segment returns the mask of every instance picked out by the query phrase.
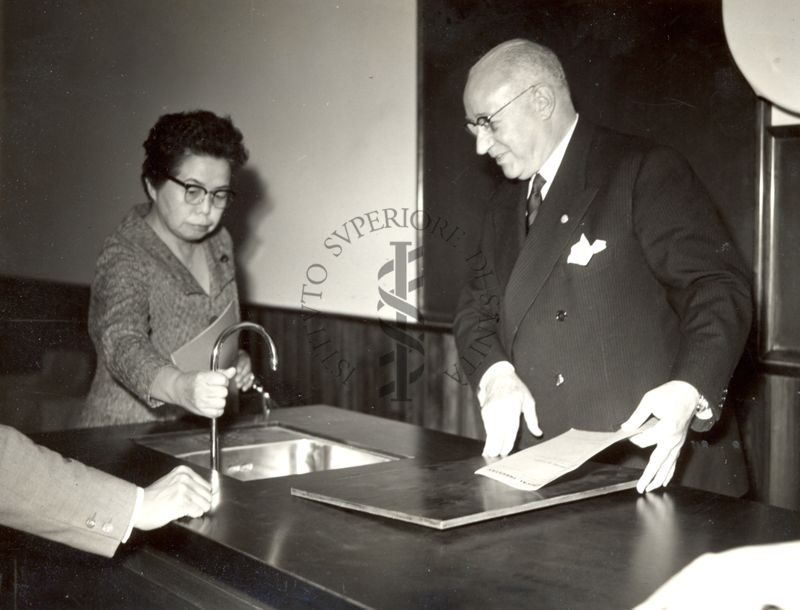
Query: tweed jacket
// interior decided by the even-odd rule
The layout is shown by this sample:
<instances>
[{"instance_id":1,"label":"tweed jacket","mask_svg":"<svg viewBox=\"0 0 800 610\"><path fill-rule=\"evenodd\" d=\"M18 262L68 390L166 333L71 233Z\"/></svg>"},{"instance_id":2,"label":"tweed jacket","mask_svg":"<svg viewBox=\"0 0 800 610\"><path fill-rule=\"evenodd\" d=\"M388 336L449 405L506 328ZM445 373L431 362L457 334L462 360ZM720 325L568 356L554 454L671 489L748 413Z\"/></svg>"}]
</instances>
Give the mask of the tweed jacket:
<instances>
[{"instance_id":1,"label":"tweed jacket","mask_svg":"<svg viewBox=\"0 0 800 610\"><path fill-rule=\"evenodd\" d=\"M0 524L66 544L73 547L109 557L113 555L129 527L136 501L136 486L117 478L64 457L55 452L35 444L23 434L7 426L0 426Z\"/></svg>"},{"instance_id":2,"label":"tweed jacket","mask_svg":"<svg viewBox=\"0 0 800 610\"><path fill-rule=\"evenodd\" d=\"M232 301L238 316L238 301L232 241L226 230L222 227L203 242L210 271L210 293L206 293L194 278L144 220L151 204L145 203L134 207L111 236L106 240L98 260L92 285L89 318L89 331L97 353L97 369L80 420L82 427L174 419L187 412L175 405L165 405L149 397L150 387L159 369L171 363L169 354L206 328Z\"/></svg>"},{"instance_id":3,"label":"tweed jacket","mask_svg":"<svg viewBox=\"0 0 800 610\"><path fill-rule=\"evenodd\" d=\"M690 382L714 405L720 405L749 333L752 307L748 274L709 197L686 161L672 150L597 127L580 118L549 191L527 236L524 227L526 184L506 182L495 193L484 224L480 255L472 258L475 277L463 291L454 324L461 365L474 387L491 364L509 359L535 399L540 424L548 439L572 427L611 431L627 419L646 392L672 379ZM584 266L568 259L585 236L586 242L605 241L605 249L594 254ZM731 476L746 480L743 471Z\"/></svg>"}]
</instances>

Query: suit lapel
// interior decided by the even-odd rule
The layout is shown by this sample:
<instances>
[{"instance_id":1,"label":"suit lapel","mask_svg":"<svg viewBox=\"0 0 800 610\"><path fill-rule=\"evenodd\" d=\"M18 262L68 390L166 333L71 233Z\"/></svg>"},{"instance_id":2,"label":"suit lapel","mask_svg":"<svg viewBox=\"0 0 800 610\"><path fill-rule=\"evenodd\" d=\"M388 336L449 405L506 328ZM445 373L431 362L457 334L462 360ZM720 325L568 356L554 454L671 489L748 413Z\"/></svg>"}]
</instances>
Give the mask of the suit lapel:
<instances>
[{"instance_id":1,"label":"suit lapel","mask_svg":"<svg viewBox=\"0 0 800 610\"><path fill-rule=\"evenodd\" d=\"M579 120L560 167L528 235L523 244L509 277L504 296L504 317L507 323L503 325L504 345L512 346L521 323L557 263L570 247L574 232L597 193L597 188L586 188L586 165L593 129L584 120Z\"/></svg>"},{"instance_id":2,"label":"suit lapel","mask_svg":"<svg viewBox=\"0 0 800 610\"><path fill-rule=\"evenodd\" d=\"M493 207L494 212L492 217L495 260L495 271L500 286L505 286L508 280L519 254L525 239L524 219L527 190L527 182L516 182L512 183L505 183L497 205Z\"/></svg>"}]
</instances>

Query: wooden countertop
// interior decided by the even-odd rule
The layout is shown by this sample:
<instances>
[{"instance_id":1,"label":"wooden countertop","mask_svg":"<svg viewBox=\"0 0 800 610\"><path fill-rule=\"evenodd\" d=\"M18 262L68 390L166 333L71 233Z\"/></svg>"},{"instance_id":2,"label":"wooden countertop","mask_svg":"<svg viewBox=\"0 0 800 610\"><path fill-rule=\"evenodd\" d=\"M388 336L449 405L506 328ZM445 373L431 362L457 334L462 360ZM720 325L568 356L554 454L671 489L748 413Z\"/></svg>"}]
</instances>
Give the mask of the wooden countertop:
<instances>
[{"instance_id":1,"label":"wooden countertop","mask_svg":"<svg viewBox=\"0 0 800 610\"><path fill-rule=\"evenodd\" d=\"M745 544L764 543L800 538L800 515L791 511L678 487L644 496L628 491L443 531L344 510L289 495L298 476L246 482L222 477L222 503L213 515L173 525L156 532L137 532L111 562L99 563L73 551L63 551L90 572L102 564L106 579L125 580L119 572L133 573L166 590L190 607L210 605L215 591L249 607L487 608L491 607L564 608L629 608L640 602L671 575L705 551L718 551ZM326 437L434 463L479 455L482 444L472 440L327 406L312 406L274 410L270 420ZM175 459L137 444L130 439L153 432L187 428L187 424L151 424L49 433L35 439L60 452L145 485L175 465ZM167 607L175 602L130 585L123 595L149 595L141 607ZM62 552L60 545L38 542L49 553ZM299 475L306 477L335 476L336 471ZM201 581L212 583L211 593L195 585Z\"/></svg>"}]
</instances>

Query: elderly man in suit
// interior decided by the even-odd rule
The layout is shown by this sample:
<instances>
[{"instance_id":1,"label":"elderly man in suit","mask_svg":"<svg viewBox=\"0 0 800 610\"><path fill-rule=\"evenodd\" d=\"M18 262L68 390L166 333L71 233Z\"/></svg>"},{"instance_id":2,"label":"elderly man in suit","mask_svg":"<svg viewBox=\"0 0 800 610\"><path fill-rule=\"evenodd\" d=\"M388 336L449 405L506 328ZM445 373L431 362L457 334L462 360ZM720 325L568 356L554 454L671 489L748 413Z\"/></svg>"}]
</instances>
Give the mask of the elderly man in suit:
<instances>
[{"instance_id":1,"label":"elderly man in suit","mask_svg":"<svg viewBox=\"0 0 800 610\"><path fill-rule=\"evenodd\" d=\"M120 543L126 541L133 527L146 530L154 529L183 516L199 517L211 507L211 486L186 466L179 466L145 489L69 459L36 444L15 429L0 424L0 524L60 542L79 549L109 557L113 556Z\"/></svg>"},{"instance_id":2,"label":"elderly man in suit","mask_svg":"<svg viewBox=\"0 0 800 610\"><path fill-rule=\"evenodd\" d=\"M495 192L483 226L480 251L470 260L476 275L462 293L454 326L461 364L476 389L486 433L485 456L507 455L514 445L522 415L532 435L552 437L572 427L611 431L623 426L635 429L653 415L659 423L633 440L640 447L656 445L649 457L630 443L605 460L645 468L637 487L640 493L667 485L678 467L680 483L737 496L746 491L746 475L735 423L719 419L727 387L749 332L752 306L747 273L708 196L687 162L672 150L595 126L576 113L562 66L552 50L519 38L499 45L482 57L470 70L463 97L469 131L475 136L477 154L493 157L507 179ZM685 443L690 429L704 431L717 427L706 435L714 442ZM688 455L678 463L682 447Z\"/></svg>"}]
</instances>

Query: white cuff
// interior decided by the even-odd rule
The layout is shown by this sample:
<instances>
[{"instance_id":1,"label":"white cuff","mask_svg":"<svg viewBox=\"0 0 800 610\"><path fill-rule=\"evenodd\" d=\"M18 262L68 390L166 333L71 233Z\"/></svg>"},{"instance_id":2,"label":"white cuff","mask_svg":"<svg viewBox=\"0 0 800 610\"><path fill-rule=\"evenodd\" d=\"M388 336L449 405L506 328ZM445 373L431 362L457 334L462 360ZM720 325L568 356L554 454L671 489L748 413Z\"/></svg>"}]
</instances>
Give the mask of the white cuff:
<instances>
[{"instance_id":1,"label":"white cuff","mask_svg":"<svg viewBox=\"0 0 800 610\"><path fill-rule=\"evenodd\" d=\"M144 492L142 488L137 486L136 491L137 491L136 500L135 504L128 527L124 536L121 541L123 543L127 542L132 532L132 530L137 519L143 502Z\"/></svg>"},{"instance_id":2,"label":"white cuff","mask_svg":"<svg viewBox=\"0 0 800 610\"><path fill-rule=\"evenodd\" d=\"M489 382L496 377L501 375L515 372L514 366L508 361L498 361L490 366L483 374L479 382L478 387L477 398L480 406L483 407L485 396L485 389Z\"/></svg>"}]
</instances>

